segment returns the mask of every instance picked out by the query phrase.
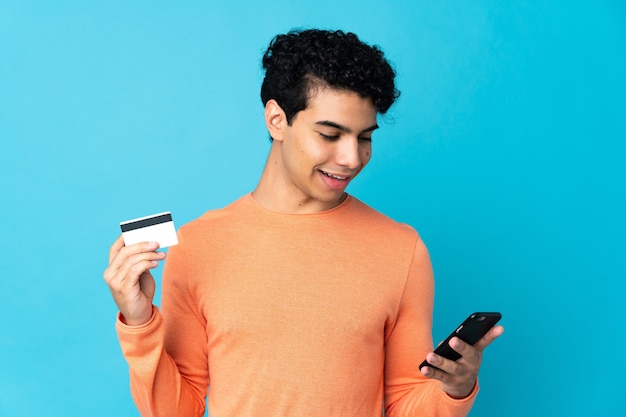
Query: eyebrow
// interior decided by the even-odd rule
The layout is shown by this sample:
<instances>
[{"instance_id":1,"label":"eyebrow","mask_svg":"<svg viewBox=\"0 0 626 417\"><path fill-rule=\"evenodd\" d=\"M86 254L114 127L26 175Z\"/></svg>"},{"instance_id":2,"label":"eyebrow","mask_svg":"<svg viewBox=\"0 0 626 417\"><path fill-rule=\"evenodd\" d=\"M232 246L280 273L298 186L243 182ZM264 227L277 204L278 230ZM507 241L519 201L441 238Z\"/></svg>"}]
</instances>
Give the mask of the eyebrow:
<instances>
[{"instance_id":1,"label":"eyebrow","mask_svg":"<svg viewBox=\"0 0 626 417\"><path fill-rule=\"evenodd\" d=\"M343 132L348 133L352 133L351 129L347 127L331 121L326 120L322 120L315 123L317 125L330 127L335 128ZM361 132L359 133L363 133L370 132L376 130L379 126L375 124L365 129Z\"/></svg>"}]
</instances>

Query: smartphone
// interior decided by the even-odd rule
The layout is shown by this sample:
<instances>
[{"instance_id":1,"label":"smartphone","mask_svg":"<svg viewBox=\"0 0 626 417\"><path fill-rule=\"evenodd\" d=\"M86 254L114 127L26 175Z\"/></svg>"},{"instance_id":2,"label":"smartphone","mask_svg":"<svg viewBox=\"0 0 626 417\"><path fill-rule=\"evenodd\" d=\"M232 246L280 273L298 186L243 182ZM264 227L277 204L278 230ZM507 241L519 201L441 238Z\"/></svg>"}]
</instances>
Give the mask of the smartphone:
<instances>
[{"instance_id":1,"label":"smartphone","mask_svg":"<svg viewBox=\"0 0 626 417\"><path fill-rule=\"evenodd\" d=\"M438 355L455 361L463 356L449 346L449 342L451 338L456 336L465 342L473 345L481 339L502 317L501 313L497 312L489 312L483 313L477 312L472 314L447 337L444 342L437 347L434 352ZM425 360L419 365L420 370L424 366L429 366L433 368L438 369Z\"/></svg>"}]
</instances>

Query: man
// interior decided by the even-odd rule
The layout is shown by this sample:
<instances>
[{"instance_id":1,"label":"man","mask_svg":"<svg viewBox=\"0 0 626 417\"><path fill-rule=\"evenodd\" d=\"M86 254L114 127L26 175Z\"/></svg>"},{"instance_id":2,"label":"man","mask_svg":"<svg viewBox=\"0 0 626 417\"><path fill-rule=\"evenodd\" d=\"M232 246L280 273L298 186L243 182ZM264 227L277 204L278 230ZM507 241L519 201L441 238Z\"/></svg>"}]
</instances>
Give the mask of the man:
<instances>
[{"instance_id":1,"label":"man","mask_svg":"<svg viewBox=\"0 0 626 417\"><path fill-rule=\"evenodd\" d=\"M179 229L179 246L171 247L163 274L162 313L151 304L156 287L149 270L166 257L153 242L125 247L120 237L110 249L110 263L104 275L120 311L117 329L122 349L130 368L132 396L143 416L202 416L208 389L210 416L380 416L383 406L389 416L463 416L469 412L475 397L482 350L504 330L499 325L473 347L453 338L451 346L464 356L455 363L432 353L431 322L433 303L433 275L427 250L415 231L380 214L344 192L348 184L370 161L372 133L377 129L377 113L385 113L399 95L394 85L395 73L379 49L362 43L353 33L310 30L275 36L262 60L266 73L261 92L266 124L273 143L257 189L223 209L211 211ZM424 358L440 369L418 366Z\"/></svg>"}]
</instances>

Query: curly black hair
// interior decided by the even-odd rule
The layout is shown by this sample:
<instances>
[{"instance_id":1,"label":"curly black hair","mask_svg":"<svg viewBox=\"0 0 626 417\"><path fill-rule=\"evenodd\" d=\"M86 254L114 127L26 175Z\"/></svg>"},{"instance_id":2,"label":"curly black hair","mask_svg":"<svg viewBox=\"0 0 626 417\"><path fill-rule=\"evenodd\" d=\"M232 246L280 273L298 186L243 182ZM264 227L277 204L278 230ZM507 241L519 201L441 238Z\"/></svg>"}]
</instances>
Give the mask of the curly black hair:
<instances>
[{"instance_id":1,"label":"curly black hair","mask_svg":"<svg viewBox=\"0 0 626 417\"><path fill-rule=\"evenodd\" d=\"M280 34L274 37L264 55L262 61L265 74L261 89L261 98L264 105L271 99L275 99L285 113L289 125L297 113L307 107L310 92L314 86L328 86L332 88L354 92L363 97L370 97L379 113L384 114L400 95L394 84L395 72L378 47L365 44L354 33L345 33L341 30L333 31L310 29L308 30L293 30L286 34Z\"/></svg>"}]
</instances>

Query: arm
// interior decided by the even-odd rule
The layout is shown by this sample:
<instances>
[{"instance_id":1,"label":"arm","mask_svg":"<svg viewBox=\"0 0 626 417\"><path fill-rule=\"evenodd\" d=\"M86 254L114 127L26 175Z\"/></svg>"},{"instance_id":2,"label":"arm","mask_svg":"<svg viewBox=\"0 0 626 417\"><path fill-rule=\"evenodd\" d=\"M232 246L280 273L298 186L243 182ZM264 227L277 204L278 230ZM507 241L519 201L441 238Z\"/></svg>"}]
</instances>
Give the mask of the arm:
<instances>
[{"instance_id":1,"label":"arm","mask_svg":"<svg viewBox=\"0 0 626 417\"><path fill-rule=\"evenodd\" d=\"M179 341L183 347L177 347L176 335L170 335L170 329L179 321L186 324L182 327L190 334L190 326L197 326L197 323L189 323L185 313L179 316L180 308L176 308L172 315L167 307L171 305L169 292L185 293L184 287L177 279L185 273L178 269L182 263L178 247L171 247L163 276L163 302L164 316L160 314L157 308L152 306L152 298L154 294L154 279L144 268L152 267L152 258L157 256L163 259L166 254L153 255L127 255L140 248L120 247L119 240L112 247L113 258L120 258L119 262L112 261L105 274L105 278L120 309L119 319L116 326L123 354L129 365L132 395L138 409L143 416L200 416L204 414L206 392L208 384L208 374L205 355L202 361L203 350L194 351L196 346L189 346L185 337ZM137 319L145 316L144 305L149 300L149 313L147 322ZM188 358L183 358L179 363L176 356L170 352L170 344L173 352L188 354ZM199 378L193 369L198 362L202 363ZM196 339L203 340L204 329L199 333L192 332ZM150 258L149 263L135 262L133 258L139 259ZM157 246L143 246L143 248L155 250ZM172 294L179 300L185 294ZM130 292L134 288L138 288L139 294ZM127 268L116 266L130 264ZM187 359L191 359L193 363L190 365Z\"/></svg>"},{"instance_id":2,"label":"arm","mask_svg":"<svg viewBox=\"0 0 626 417\"><path fill-rule=\"evenodd\" d=\"M385 385L386 409L388 416L460 417L467 415L472 407L477 390L477 385L473 386L469 396L461 399L454 399L444 391L442 386L437 380L429 379L419 371L419 364L433 348L432 337L432 319L434 286L433 271L427 250L422 241L418 239L395 321L386 335Z\"/></svg>"}]
</instances>

